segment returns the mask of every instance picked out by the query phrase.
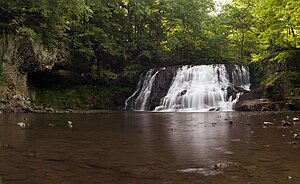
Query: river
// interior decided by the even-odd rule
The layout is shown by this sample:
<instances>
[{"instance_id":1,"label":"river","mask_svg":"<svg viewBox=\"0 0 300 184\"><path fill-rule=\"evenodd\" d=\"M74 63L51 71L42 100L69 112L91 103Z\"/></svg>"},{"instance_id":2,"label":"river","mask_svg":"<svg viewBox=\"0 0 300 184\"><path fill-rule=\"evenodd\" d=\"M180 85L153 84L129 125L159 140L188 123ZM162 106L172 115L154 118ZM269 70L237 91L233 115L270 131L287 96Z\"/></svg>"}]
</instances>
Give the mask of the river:
<instances>
[{"instance_id":1,"label":"river","mask_svg":"<svg viewBox=\"0 0 300 184\"><path fill-rule=\"evenodd\" d=\"M87 114L34 114L28 113L0 114L0 184L45 184L62 183L67 184L82 183L86 184L95 183L110 183L151 184L158 183L171 184L217 183L300 183L300 152L298 140L293 138L295 133L299 133L300 123L296 122L291 126L283 127L281 120L293 122L292 117L300 117L300 112L247 112L169 113L135 112L113 112L111 113ZM27 128L22 129L16 125L20 120L31 125ZM69 128L66 121L73 121L73 127ZM275 124L264 126L265 121Z\"/></svg>"}]
</instances>

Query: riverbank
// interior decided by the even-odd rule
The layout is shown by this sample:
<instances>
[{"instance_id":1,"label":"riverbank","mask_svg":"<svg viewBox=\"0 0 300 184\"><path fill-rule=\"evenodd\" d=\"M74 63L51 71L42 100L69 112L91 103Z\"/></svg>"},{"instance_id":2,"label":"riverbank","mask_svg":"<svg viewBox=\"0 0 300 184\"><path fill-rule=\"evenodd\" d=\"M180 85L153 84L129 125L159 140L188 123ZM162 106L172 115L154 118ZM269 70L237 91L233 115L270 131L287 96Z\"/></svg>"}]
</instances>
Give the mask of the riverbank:
<instances>
[{"instance_id":1,"label":"riverbank","mask_svg":"<svg viewBox=\"0 0 300 184\"><path fill-rule=\"evenodd\" d=\"M21 102L20 104L14 107L12 106L5 106L0 108L1 112L23 112L46 113L94 113L114 111L118 111L124 109L124 103L126 99L130 94L131 90L129 87L107 87L91 86L86 85L82 86L77 86L66 88L56 88L52 87L48 88L30 89L31 103L23 107Z\"/></svg>"},{"instance_id":2,"label":"riverbank","mask_svg":"<svg viewBox=\"0 0 300 184\"><path fill-rule=\"evenodd\" d=\"M14 100L18 102L12 105L7 101L3 100L0 108L0 112L15 113L21 112L44 113L99 113L117 111L123 111L125 101L132 93L132 89L128 87L103 87L97 86L86 85L82 86L77 86L66 88L55 88L53 87L47 88L29 89L32 101L27 101L27 99L23 98L19 95L14 95ZM279 101L274 101L267 97L261 89L257 88L240 96L239 100L235 106L235 111L296 111L300 110L300 99L296 97Z\"/></svg>"}]
</instances>

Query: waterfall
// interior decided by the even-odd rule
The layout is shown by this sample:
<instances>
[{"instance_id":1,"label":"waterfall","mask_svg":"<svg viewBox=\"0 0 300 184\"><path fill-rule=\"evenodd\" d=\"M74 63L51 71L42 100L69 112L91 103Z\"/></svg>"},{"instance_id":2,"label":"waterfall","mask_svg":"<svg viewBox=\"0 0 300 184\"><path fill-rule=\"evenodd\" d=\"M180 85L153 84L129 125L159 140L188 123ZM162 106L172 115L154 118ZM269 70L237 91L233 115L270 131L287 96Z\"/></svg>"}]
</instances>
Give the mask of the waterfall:
<instances>
[{"instance_id":1,"label":"waterfall","mask_svg":"<svg viewBox=\"0 0 300 184\"><path fill-rule=\"evenodd\" d=\"M235 104L242 93L249 90L250 84L250 77L248 67L235 65L230 65L219 64L215 65L185 66L176 69L172 80L163 96L158 100L158 103L154 102L155 97L151 94L158 91L161 93L159 86L152 85L158 80L163 81L160 74L159 78L157 75L163 69L157 70L151 69L146 74L142 81L139 81L138 88L133 95L126 100L127 106L129 101L131 101L131 107L136 110L172 111L228 111L233 110ZM150 104L156 108L150 109Z\"/></svg>"},{"instance_id":2,"label":"waterfall","mask_svg":"<svg viewBox=\"0 0 300 184\"><path fill-rule=\"evenodd\" d=\"M130 101L133 101L133 105L134 104L132 108L136 110L141 110L141 111L145 110L149 110L148 105L149 105L149 101L148 100L151 93L153 83L156 77L156 76L160 71L166 69L164 68L163 68L156 71L155 69L151 69L146 73L144 77L141 74L139 82L137 86L137 90L125 101L125 108L126 110L129 105Z\"/></svg>"}]
</instances>

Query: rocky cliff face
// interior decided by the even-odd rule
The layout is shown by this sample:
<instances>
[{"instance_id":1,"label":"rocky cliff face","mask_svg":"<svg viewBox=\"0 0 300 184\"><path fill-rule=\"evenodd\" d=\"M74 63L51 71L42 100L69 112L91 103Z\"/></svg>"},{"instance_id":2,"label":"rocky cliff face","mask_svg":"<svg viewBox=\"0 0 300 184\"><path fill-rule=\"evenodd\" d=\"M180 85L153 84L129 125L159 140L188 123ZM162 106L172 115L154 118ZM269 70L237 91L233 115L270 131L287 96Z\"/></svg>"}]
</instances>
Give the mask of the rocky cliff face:
<instances>
[{"instance_id":1,"label":"rocky cliff face","mask_svg":"<svg viewBox=\"0 0 300 184\"><path fill-rule=\"evenodd\" d=\"M157 80L154 81L152 90L151 91L151 96L149 97L149 101L151 101L151 104L149 105L149 109L152 110L156 109L154 108L158 106L159 106L160 102L163 97L167 95L169 89L172 82L173 78L176 74L177 67L168 67L164 70L163 70L157 74Z\"/></svg>"},{"instance_id":2,"label":"rocky cliff face","mask_svg":"<svg viewBox=\"0 0 300 184\"><path fill-rule=\"evenodd\" d=\"M267 81L262 85L254 89L250 92L247 92L240 96L240 98L236 105L236 110L243 111L269 111L296 110L300 110L300 89L290 80L294 78L289 77L290 73L288 72L274 73L274 76L270 78L272 80Z\"/></svg>"},{"instance_id":3,"label":"rocky cliff face","mask_svg":"<svg viewBox=\"0 0 300 184\"><path fill-rule=\"evenodd\" d=\"M169 67L165 68L160 68L152 69L151 72L150 76L154 76L152 75L157 72L156 76L154 80L150 89L146 89L146 90L150 90L148 94L150 94L147 98L147 99L139 97L141 94L141 90L142 90L148 86L144 86L143 82L148 79L146 79L149 72L141 74L139 83L137 87L137 91L126 101L126 108L129 109L135 109L137 108L136 99L146 100L144 105L145 110L154 110L154 108L160 104L160 100L166 95L169 89L172 82L173 78L176 74L177 67ZM148 102L150 101L151 103ZM142 103L144 102L139 102Z\"/></svg>"},{"instance_id":4,"label":"rocky cliff face","mask_svg":"<svg viewBox=\"0 0 300 184\"><path fill-rule=\"evenodd\" d=\"M42 71L50 71L56 63L61 63L66 62L67 57L65 48L63 46L58 50L50 50L39 40L25 40L21 37L9 35L5 36L2 36L0 40L0 62L2 70L1 74L2 78L0 89L0 109L7 111L17 111L30 110L31 107L32 97L28 89L28 83L27 79L29 74Z\"/></svg>"}]
</instances>

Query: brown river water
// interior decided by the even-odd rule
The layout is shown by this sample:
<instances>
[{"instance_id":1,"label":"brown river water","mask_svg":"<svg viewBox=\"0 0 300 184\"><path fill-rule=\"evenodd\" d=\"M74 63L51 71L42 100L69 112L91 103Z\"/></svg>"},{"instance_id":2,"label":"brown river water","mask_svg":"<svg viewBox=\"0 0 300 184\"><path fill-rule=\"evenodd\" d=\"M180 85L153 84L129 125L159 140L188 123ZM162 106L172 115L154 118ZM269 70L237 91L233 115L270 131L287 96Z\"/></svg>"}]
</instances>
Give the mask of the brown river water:
<instances>
[{"instance_id":1,"label":"brown river water","mask_svg":"<svg viewBox=\"0 0 300 184\"><path fill-rule=\"evenodd\" d=\"M300 139L294 138L295 133L300 133L300 122L293 122L294 117L300 117L300 112L268 112L260 113L252 112L248 113L234 112L184 113L121 112L114 112L110 113L90 114L0 114L0 184L75 184L79 183L90 184L99 183L151 184L160 183L164 184L223 183L284 183L300 183ZM28 128L20 128L16 124L21 121L31 124ZM291 126L282 126L282 120L292 122ZM73 128L68 127L67 121L73 121ZM264 120L275 124L264 126Z\"/></svg>"}]
</instances>

